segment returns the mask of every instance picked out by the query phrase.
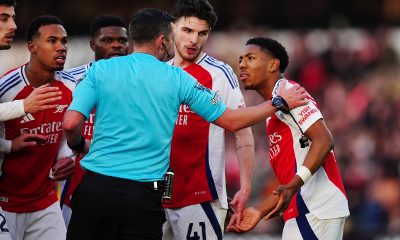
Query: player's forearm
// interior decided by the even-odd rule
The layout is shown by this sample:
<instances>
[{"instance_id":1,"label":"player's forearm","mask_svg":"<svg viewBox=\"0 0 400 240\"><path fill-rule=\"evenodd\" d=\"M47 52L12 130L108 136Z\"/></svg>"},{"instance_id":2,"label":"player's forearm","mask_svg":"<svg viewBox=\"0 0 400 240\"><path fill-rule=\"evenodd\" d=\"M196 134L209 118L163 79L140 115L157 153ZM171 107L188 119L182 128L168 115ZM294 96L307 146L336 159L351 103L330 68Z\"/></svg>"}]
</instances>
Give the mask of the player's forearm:
<instances>
[{"instance_id":1,"label":"player's forearm","mask_svg":"<svg viewBox=\"0 0 400 240\"><path fill-rule=\"evenodd\" d=\"M279 200L279 197L276 195L270 194L260 203L256 206L255 205L255 209L256 209L261 212L261 215L262 217L266 215L274 209L277 204Z\"/></svg>"},{"instance_id":2,"label":"player's forearm","mask_svg":"<svg viewBox=\"0 0 400 240\"><path fill-rule=\"evenodd\" d=\"M307 154L303 163L303 166L309 170L312 175L322 166L323 162L327 155L334 147L333 139L323 120L319 120L311 126L309 130L307 130L306 135L312 142L309 150ZM288 185L296 187L296 189L300 188L304 183L301 178L293 178L291 182ZM298 174L294 175L298 177Z\"/></svg>"},{"instance_id":3,"label":"player's forearm","mask_svg":"<svg viewBox=\"0 0 400 240\"><path fill-rule=\"evenodd\" d=\"M64 133L68 143L71 145L76 145L80 142L81 138L82 128L85 118L82 114L76 111L70 110L69 110L65 112L63 124Z\"/></svg>"},{"instance_id":4,"label":"player's forearm","mask_svg":"<svg viewBox=\"0 0 400 240\"><path fill-rule=\"evenodd\" d=\"M24 105L23 100L17 100L10 102L0 103L0 121L5 121L17 118L23 116L25 113L24 109Z\"/></svg>"},{"instance_id":5,"label":"player's forearm","mask_svg":"<svg viewBox=\"0 0 400 240\"><path fill-rule=\"evenodd\" d=\"M235 109L235 110L227 108L225 112L215 121L213 123L231 132L235 132L246 127L248 127L265 119L270 116L278 110L272 105L270 100L258 105L250 107Z\"/></svg>"},{"instance_id":6,"label":"player's forearm","mask_svg":"<svg viewBox=\"0 0 400 240\"><path fill-rule=\"evenodd\" d=\"M251 181L253 172L253 168L255 159L254 146L254 140L252 132L250 127L235 132L236 146L236 150L238 158L238 162L240 171L240 179L241 191L246 191L249 195L251 191Z\"/></svg>"}]
</instances>

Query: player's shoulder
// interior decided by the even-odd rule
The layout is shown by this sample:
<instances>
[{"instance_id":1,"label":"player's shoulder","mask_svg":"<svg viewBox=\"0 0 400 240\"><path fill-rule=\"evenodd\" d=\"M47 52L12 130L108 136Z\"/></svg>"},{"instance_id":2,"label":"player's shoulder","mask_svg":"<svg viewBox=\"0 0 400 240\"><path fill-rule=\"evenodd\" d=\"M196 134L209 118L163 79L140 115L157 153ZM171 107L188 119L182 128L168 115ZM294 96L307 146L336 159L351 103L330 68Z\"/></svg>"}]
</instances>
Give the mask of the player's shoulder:
<instances>
[{"instance_id":1,"label":"player's shoulder","mask_svg":"<svg viewBox=\"0 0 400 240\"><path fill-rule=\"evenodd\" d=\"M25 71L24 70L26 65L25 65L20 66L20 67L12 69L3 75L0 79L0 98L4 101L9 101L13 100L16 95L18 94L21 89L27 85L29 85L29 83L25 75Z\"/></svg>"},{"instance_id":2,"label":"player's shoulder","mask_svg":"<svg viewBox=\"0 0 400 240\"><path fill-rule=\"evenodd\" d=\"M17 68L12 69L5 73L0 79L0 92L3 93L7 91L9 89L17 85L22 82L25 82L27 85L27 81L25 76L24 75L24 69L25 65L24 65Z\"/></svg>"},{"instance_id":3,"label":"player's shoulder","mask_svg":"<svg viewBox=\"0 0 400 240\"><path fill-rule=\"evenodd\" d=\"M233 89L239 87L239 84L235 74L234 73L231 67L227 64L226 63L206 54L200 59L201 60L197 63L200 65L204 68L210 73L213 78L213 80L225 79L230 85Z\"/></svg>"},{"instance_id":4,"label":"player's shoulder","mask_svg":"<svg viewBox=\"0 0 400 240\"><path fill-rule=\"evenodd\" d=\"M89 64L84 64L64 71L72 75L73 76L81 76L81 75L86 73L86 72L90 67L93 64L91 63L87 63Z\"/></svg>"},{"instance_id":5,"label":"player's shoulder","mask_svg":"<svg viewBox=\"0 0 400 240\"><path fill-rule=\"evenodd\" d=\"M222 70L229 71L233 72L232 67L228 64L211 56L207 54L203 54L205 55L198 61L198 64L202 64L207 65L213 68Z\"/></svg>"},{"instance_id":6,"label":"player's shoulder","mask_svg":"<svg viewBox=\"0 0 400 240\"><path fill-rule=\"evenodd\" d=\"M72 91L74 90L77 84L77 82L74 76L66 71L56 71L55 74L55 80L60 82L63 84Z\"/></svg>"},{"instance_id":7,"label":"player's shoulder","mask_svg":"<svg viewBox=\"0 0 400 240\"><path fill-rule=\"evenodd\" d=\"M14 68L8 71L1 76L0 79L1 82L11 79L23 78L22 77L23 73L22 71L25 65Z\"/></svg>"},{"instance_id":8,"label":"player's shoulder","mask_svg":"<svg viewBox=\"0 0 400 240\"><path fill-rule=\"evenodd\" d=\"M274 96L278 95L277 93L280 86L280 85L284 83L284 81L286 81L285 86L284 88L287 89L295 85L301 85L295 81L286 79L284 78L279 79L277 82L276 82L272 92L272 96Z\"/></svg>"}]
</instances>

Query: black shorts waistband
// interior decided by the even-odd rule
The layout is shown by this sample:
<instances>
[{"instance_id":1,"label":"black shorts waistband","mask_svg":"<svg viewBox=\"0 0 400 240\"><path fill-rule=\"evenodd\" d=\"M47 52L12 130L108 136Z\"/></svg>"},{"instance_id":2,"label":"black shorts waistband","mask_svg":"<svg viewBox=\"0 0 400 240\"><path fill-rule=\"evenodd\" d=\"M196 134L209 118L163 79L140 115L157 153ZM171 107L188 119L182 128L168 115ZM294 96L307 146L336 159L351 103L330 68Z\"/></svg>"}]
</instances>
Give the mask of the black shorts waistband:
<instances>
[{"instance_id":1,"label":"black shorts waistband","mask_svg":"<svg viewBox=\"0 0 400 240\"><path fill-rule=\"evenodd\" d=\"M166 181L162 180L146 182L142 182L134 180L122 178L111 176L106 175L89 170L86 170L86 174L90 176L103 178L113 180L129 183L134 183L147 186L156 190L162 191L165 184L163 183Z\"/></svg>"}]
</instances>

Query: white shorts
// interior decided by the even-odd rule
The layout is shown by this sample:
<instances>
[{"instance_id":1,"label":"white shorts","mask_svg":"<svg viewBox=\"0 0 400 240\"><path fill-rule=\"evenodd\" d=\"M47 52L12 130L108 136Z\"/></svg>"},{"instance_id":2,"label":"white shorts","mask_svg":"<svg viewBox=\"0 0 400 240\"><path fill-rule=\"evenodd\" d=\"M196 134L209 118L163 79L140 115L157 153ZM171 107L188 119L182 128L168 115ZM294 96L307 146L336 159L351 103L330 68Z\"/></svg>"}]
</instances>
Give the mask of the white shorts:
<instances>
[{"instance_id":1,"label":"white shorts","mask_svg":"<svg viewBox=\"0 0 400 240\"><path fill-rule=\"evenodd\" d=\"M11 240L11 236L9 232L9 228L8 228L6 219L3 211L0 206L0 240Z\"/></svg>"},{"instance_id":2,"label":"white shorts","mask_svg":"<svg viewBox=\"0 0 400 240\"><path fill-rule=\"evenodd\" d=\"M72 213L72 209L68 206L64 204L62 207L62 213L64 220L64 222L67 229L71 218Z\"/></svg>"},{"instance_id":3,"label":"white shorts","mask_svg":"<svg viewBox=\"0 0 400 240\"><path fill-rule=\"evenodd\" d=\"M321 240L342 240L343 236L344 225L346 217L341 218L329 219L320 219L316 218L312 213L308 213L305 215L303 215L296 218L290 219L285 223L282 236L282 240L297 240L301 239L314 240L320 239Z\"/></svg>"},{"instance_id":4,"label":"white shorts","mask_svg":"<svg viewBox=\"0 0 400 240\"><path fill-rule=\"evenodd\" d=\"M190 238L201 240L218 240L222 239L225 217L226 219L227 210L222 208L218 200L215 201L192 205L186 207L173 209L165 209L166 215L166 221L163 227L163 240L173 240L192 239Z\"/></svg>"},{"instance_id":5,"label":"white shorts","mask_svg":"<svg viewBox=\"0 0 400 240\"><path fill-rule=\"evenodd\" d=\"M15 213L4 211L12 238L14 240L39 240L37 239L66 240L66 230L58 200L53 204L45 209L39 211L28 213Z\"/></svg>"}]
</instances>

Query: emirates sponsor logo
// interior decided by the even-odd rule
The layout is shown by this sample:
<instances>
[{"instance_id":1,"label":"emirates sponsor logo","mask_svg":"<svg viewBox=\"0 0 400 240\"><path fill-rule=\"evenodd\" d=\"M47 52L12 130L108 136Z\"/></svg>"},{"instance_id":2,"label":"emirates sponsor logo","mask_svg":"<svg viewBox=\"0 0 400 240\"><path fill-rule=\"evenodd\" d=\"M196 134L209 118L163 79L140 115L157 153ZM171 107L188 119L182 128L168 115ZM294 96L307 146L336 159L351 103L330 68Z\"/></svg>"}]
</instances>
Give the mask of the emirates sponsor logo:
<instances>
[{"instance_id":1,"label":"emirates sponsor logo","mask_svg":"<svg viewBox=\"0 0 400 240\"><path fill-rule=\"evenodd\" d=\"M21 134L25 133L46 135L46 140L42 142L40 142L41 145L52 144L56 143L59 138L59 134L62 133L63 130L61 121L52 121L54 122L46 123L42 123L40 126L32 128L21 128L20 131Z\"/></svg>"},{"instance_id":2,"label":"emirates sponsor logo","mask_svg":"<svg viewBox=\"0 0 400 240\"><path fill-rule=\"evenodd\" d=\"M270 135L269 136L270 146L269 150L269 154L270 160L274 159L280 152L280 147L278 143L282 140L282 136L276 132Z\"/></svg>"},{"instance_id":3,"label":"emirates sponsor logo","mask_svg":"<svg viewBox=\"0 0 400 240\"><path fill-rule=\"evenodd\" d=\"M179 107L179 113L176 121L176 125L188 125L188 115L194 113L187 105L183 104Z\"/></svg>"}]
</instances>

